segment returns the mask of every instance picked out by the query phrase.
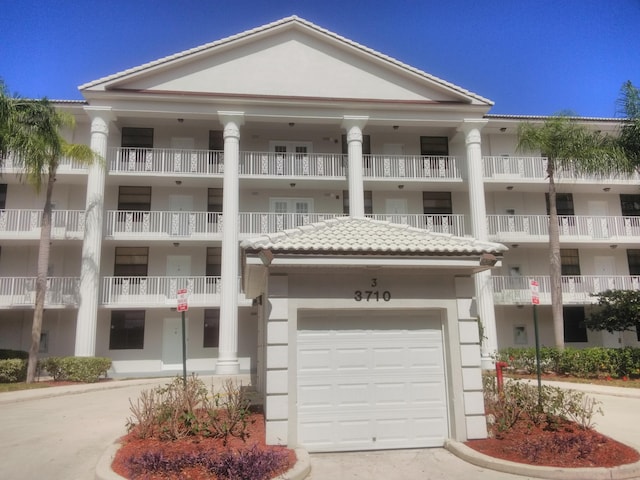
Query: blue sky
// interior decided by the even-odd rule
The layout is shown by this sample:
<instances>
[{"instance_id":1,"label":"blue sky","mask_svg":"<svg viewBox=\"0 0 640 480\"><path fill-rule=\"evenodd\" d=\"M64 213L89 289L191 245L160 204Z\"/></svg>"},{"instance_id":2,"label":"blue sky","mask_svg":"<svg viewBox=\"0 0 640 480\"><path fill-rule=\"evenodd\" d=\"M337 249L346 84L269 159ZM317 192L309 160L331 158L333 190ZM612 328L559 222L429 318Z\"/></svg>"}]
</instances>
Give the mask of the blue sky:
<instances>
[{"instance_id":1,"label":"blue sky","mask_svg":"<svg viewBox=\"0 0 640 480\"><path fill-rule=\"evenodd\" d=\"M0 74L11 91L27 97L47 97L51 99L81 99L77 87L86 82L295 14L325 28L490 99L496 103L490 113L545 115L568 109L582 116L612 117L616 115L616 102L622 82L629 80L640 87L640 0L323 0L102 0L2 0L0 14Z\"/></svg>"}]
</instances>

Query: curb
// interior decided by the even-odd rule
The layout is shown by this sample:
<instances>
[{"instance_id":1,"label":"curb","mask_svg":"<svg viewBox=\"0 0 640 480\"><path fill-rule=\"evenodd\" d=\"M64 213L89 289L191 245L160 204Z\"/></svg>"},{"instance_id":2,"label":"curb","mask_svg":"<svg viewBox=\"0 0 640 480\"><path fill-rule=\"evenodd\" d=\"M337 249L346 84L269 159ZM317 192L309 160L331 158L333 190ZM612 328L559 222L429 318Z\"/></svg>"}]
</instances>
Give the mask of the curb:
<instances>
[{"instance_id":1,"label":"curb","mask_svg":"<svg viewBox=\"0 0 640 480\"><path fill-rule=\"evenodd\" d=\"M608 468L566 468L543 466L535 466L498 459L483 454L457 441L446 440L444 448L463 460L477 466L505 473L552 480L627 480L640 478L640 462Z\"/></svg>"},{"instance_id":2,"label":"curb","mask_svg":"<svg viewBox=\"0 0 640 480\"><path fill-rule=\"evenodd\" d=\"M115 442L108 447L99 460L96 467L95 480L127 480L118 474L111 469L111 465L120 446L119 442ZM311 470L310 458L308 453L305 449L296 448L295 451L297 459L296 463L290 470L272 480L303 480L308 476Z\"/></svg>"}]
</instances>

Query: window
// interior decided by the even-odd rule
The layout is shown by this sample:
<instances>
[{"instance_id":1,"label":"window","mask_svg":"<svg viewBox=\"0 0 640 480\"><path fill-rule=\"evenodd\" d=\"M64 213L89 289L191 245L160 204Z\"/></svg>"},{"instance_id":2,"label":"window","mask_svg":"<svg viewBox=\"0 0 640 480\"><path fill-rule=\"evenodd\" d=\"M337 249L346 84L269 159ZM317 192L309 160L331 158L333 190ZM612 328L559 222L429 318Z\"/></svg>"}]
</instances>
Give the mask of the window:
<instances>
[{"instance_id":1,"label":"window","mask_svg":"<svg viewBox=\"0 0 640 480\"><path fill-rule=\"evenodd\" d=\"M144 349L145 310L135 310L131 311L125 310L114 310L111 314L111 323L109 345L109 350L140 349Z\"/></svg>"},{"instance_id":2,"label":"window","mask_svg":"<svg viewBox=\"0 0 640 480\"><path fill-rule=\"evenodd\" d=\"M519 345L528 345L528 335L527 331L526 326L522 325L517 325L513 327L514 337L514 344Z\"/></svg>"},{"instance_id":3,"label":"window","mask_svg":"<svg viewBox=\"0 0 640 480\"><path fill-rule=\"evenodd\" d=\"M208 198L207 211L211 213L223 213L223 188L208 188Z\"/></svg>"},{"instance_id":4,"label":"window","mask_svg":"<svg viewBox=\"0 0 640 480\"><path fill-rule=\"evenodd\" d=\"M371 140L370 135L363 135L362 148L362 155L371 155ZM347 135L342 133L342 154L347 155L348 153L348 148Z\"/></svg>"},{"instance_id":5,"label":"window","mask_svg":"<svg viewBox=\"0 0 640 480\"><path fill-rule=\"evenodd\" d=\"M436 136L420 136L420 150L422 156L449 156L448 143L448 137Z\"/></svg>"},{"instance_id":6,"label":"window","mask_svg":"<svg viewBox=\"0 0 640 480\"><path fill-rule=\"evenodd\" d=\"M48 349L49 343L49 332L45 331L41 332L40 337L39 349L38 353L48 353L49 347Z\"/></svg>"},{"instance_id":7,"label":"window","mask_svg":"<svg viewBox=\"0 0 640 480\"><path fill-rule=\"evenodd\" d=\"M634 194L620 194L620 202L621 206L622 216L640 216L640 195Z\"/></svg>"},{"instance_id":8,"label":"window","mask_svg":"<svg viewBox=\"0 0 640 480\"><path fill-rule=\"evenodd\" d=\"M0 184L0 210L4 210L6 207L7 188L7 184Z\"/></svg>"},{"instance_id":9,"label":"window","mask_svg":"<svg viewBox=\"0 0 640 480\"><path fill-rule=\"evenodd\" d=\"M118 205L118 210L125 211L150 211L151 203L151 187L141 186L119 186Z\"/></svg>"},{"instance_id":10,"label":"window","mask_svg":"<svg viewBox=\"0 0 640 480\"><path fill-rule=\"evenodd\" d=\"M121 146L126 147L153 148L153 137L154 133L153 128L143 128L123 127L122 130Z\"/></svg>"},{"instance_id":11,"label":"window","mask_svg":"<svg viewBox=\"0 0 640 480\"><path fill-rule=\"evenodd\" d=\"M372 202L372 191L364 191L364 211L365 215L370 215L373 213ZM345 215L349 215L350 211L349 194L349 190L343 190L342 194L343 198L343 212Z\"/></svg>"},{"instance_id":12,"label":"window","mask_svg":"<svg viewBox=\"0 0 640 480\"><path fill-rule=\"evenodd\" d=\"M628 266L630 275L640 275L640 249L627 249Z\"/></svg>"},{"instance_id":13,"label":"window","mask_svg":"<svg viewBox=\"0 0 640 480\"><path fill-rule=\"evenodd\" d=\"M203 344L203 348L217 348L219 345L219 321L220 311L217 309L205 309L204 314Z\"/></svg>"},{"instance_id":14,"label":"window","mask_svg":"<svg viewBox=\"0 0 640 480\"><path fill-rule=\"evenodd\" d=\"M571 193L556 193L556 200L557 214L560 216L571 216L575 215L574 211L574 207L573 198ZM549 201L549 194L545 192L546 208L547 215L549 215L550 210Z\"/></svg>"},{"instance_id":15,"label":"window","mask_svg":"<svg viewBox=\"0 0 640 480\"><path fill-rule=\"evenodd\" d=\"M210 277L221 276L221 247L207 247L206 260L206 276Z\"/></svg>"},{"instance_id":16,"label":"window","mask_svg":"<svg viewBox=\"0 0 640 480\"><path fill-rule=\"evenodd\" d=\"M579 253L578 249L560 249L561 265L561 275L574 276L581 276L580 267Z\"/></svg>"},{"instance_id":17,"label":"window","mask_svg":"<svg viewBox=\"0 0 640 480\"><path fill-rule=\"evenodd\" d=\"M142 277L147 276L148 260L148 247L116 247L115 252L114 276L121 276L130 277L137 276Z\"/></svg>"},{"instance_id":18,"label":"window","mask_svg":"<svg viewBox=\"0 0 640 480\"><path fill-rule=\"evenodd\" d=\"M588 341L585 323L585 314L584 307L563 307L564 327L564 332L565 342L574 343L582 343Z\"/></svg>"},{"instance_id":19,"label":"window","mask_svg":"<svg viewBox=\"0 0 640 480\"><path fill-rule=\"evenodd\" d=\"M423 214L436 214L445 215L452 214L452 207L451 192L433 192L423 191Z\"/></svg>"}]
</instances>

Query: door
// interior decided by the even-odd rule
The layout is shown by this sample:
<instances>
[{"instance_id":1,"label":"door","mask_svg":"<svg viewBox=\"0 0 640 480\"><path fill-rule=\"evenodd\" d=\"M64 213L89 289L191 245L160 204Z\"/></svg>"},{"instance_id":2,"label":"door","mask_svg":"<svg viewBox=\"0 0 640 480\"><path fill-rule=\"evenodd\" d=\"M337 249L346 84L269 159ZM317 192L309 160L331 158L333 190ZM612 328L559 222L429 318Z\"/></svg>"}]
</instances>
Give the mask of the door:
<instances>
[{"instance_id":1,"label":"door","mask_svg":"<svg viewBox=\"0 0 640 480\"><path fill-rule=\"evenodd\" d=\"M403 224L407 224L408 220L407 212L408 208L406 199L396 199L390 198L385 200L385 212L387 215L386 220L395 223ZM415 227L418 225L411 225Z\"/></svg>"},{"instance_id":2,"label":"door","mask_svg":"<svg viewBox=\"0 0 640 480\"><path fill-rule=\"evenodd\" d=\"M293 228L310 223L309 215L313 210L313 200L302 198L272 198L270 201L270 211L276 215L269 215L270 219L268 230L272 232Z\"/></svg>"},{"instance_id":3,"label":"door","mask_svg":"<svg viewBox=\"0 0 640 480\"><path fill-rule=\"evenodd\" d=\"M310 174L310 165L309 154L312 150L312 142L274 141L270 143L270 150L275 153L275 174L279 175L302 176Z\"/></svg>"},{"instance_id":4,"label":"door","mask_svg":"<svg viewBox=\"0 0 640 480\"><path fill-rule=\"evenodd\" d=\"M197 160L194 156L193 160L191 154L194 149L195 142L194 138L188 137L171 137L171 148L173 151L172 160L172 169L176 172L197 172Z\"/></svg>"},{"instance_id":5,"label":"door","mask_svg":"<svg viewBox=\"0 0 640 480\"><path fill-rule=\"evenodd\" d=\"M615 265L615 258L611 256L594 256L594 272L596 276L594 282L596 291L595 293L609 289L616 289L614 278L616 270Z\"/></svg>"},{"instance_id":6,"label":"door","mask_svg":"<svg viewBox=\"0 0 640 480\"><path fill-rule=\"evenodd\" d=\"M162 369L182 369L182 330L181 313L177 313L172 317L165 317L163 324L162 363ZM188 324L187 318L185 318L185 323ZM188 333L188 328L185 329Z\"/></svg>"},{"instance_id":7,"label":"door","mask_svg":"<svg viewBox=\"0 0 640 480\"><path fill-rule=\"evenodd\" d=\"M433 447L442 447L448 435L448 416L442 330L439 316L436 312L370 311L338 311L325 310L300 314L298 322L297 345L297 420L298 442L311 452Z\"/></svg>"},{"instance_id":8,"label":"door","mask_svg":"<svg viewBox=\"0 0 640 480\"><path fill-rule=\"evenodd\" d=\"M591 223L592 237L595 239L605 239L610 237L610 233L608 214L609 214L608 207L608 203L605 201L588 201L587 203L589 214L591 218L588 221L587 228L589 228L589 222Z\"/></svg>"},{"instance_id":9,"label":"door","mask_svg":"<svg viewBox=\"0 0 640 480\"><path fill-rule=\"evenodd\" d=\"M189 195L170 195L169 198L171 222L170 227L170 235L181 236L191 235L195 229L195 223L191 220L196 218L192 215L193 207L193 196Z\"/></svg>"}]
</instances>

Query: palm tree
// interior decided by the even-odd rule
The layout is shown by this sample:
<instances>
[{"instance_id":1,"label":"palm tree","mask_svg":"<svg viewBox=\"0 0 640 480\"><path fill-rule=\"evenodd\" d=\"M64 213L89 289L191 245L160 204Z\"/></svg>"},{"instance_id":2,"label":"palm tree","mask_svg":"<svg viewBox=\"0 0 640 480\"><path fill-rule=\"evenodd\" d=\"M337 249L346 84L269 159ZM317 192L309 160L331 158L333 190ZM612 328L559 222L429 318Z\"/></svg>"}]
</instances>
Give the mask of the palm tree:
<instances>
[{"instance_id":1,"label":"palm tree","mask_svg":"<svg viewBox=\"0 0 640 480\"><path fill-rule=\"evenodd\" d=\"M629 81L622 85L618 102L618 106L619 112L628 120L621 126L619 138L620 144L628 158L630 163L630 167L637 170L640 169L640 90Z\"/></svg>"},{"instance_id":2,"label":"palm tree","mask_svg":"<svg viewBox=\"0 0 640 480\"><path fill-rule=\"evenodd\" d=\"M36 293L32 326L32 334L27 371L27 383L33 382L35 377L42 327L50 251L52 216L52 195L58 166L61 159L66 157L84 163L91 163L96 157L89 146L67 143L61 133L64 128L73 128L75 124L73 116L57 110L47 99L32 100L9 95L5 85L0 80L0 160L4 159L7 153L13 154L22 165L24 178L39 193L45 187L45 199L41 221L41 230L37 264Z\"/></svg>"},{"instance_id":3,"label":"palm tree","mask_svg":"<svg viewBox=\"0 0 640 480\"><path fill-rule=\"evenodd\" d=\"M550 280L552 311L555 344L558 349L564 349L564 333L560 246L555 177L558 171L597 174L607 174L624 169L624 153L613 138L596 131L592 131L577 122L575 118L562 114L547 118L540 126L525 122L520 125L518 131L518 151L539 151L547 157L546 173L549 184L548 193L549 215L549 240Z\"/></svg>"}]
</instances>

